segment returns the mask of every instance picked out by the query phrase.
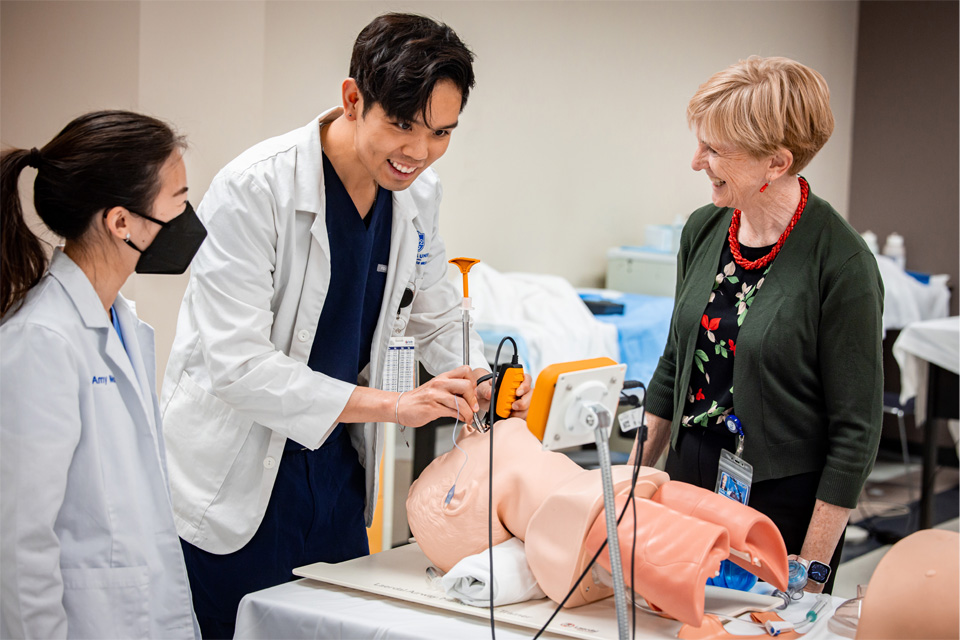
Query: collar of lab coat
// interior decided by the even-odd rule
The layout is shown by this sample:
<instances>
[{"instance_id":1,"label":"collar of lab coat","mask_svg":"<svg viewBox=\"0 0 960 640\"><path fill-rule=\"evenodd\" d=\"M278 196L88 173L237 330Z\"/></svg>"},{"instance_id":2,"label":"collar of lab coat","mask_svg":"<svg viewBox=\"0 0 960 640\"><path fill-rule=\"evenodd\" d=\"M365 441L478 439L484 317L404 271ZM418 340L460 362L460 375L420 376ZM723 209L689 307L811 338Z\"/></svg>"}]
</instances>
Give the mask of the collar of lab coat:
<instances>
[{"instance_id":1,"label":"collar of lab coat","mask_svg":"<svg viewBox=\"0 0 960 640\"><path fill-rule=\"evenodd\" d=\"M66 254L58 247L54 251L48 273L61 283L64 289L73 302L86 328L110 328L110 320L93 285L79 266Z\"/></svg>"},{"instance_id":2,"label":"collar of lab coat","mask_svg":"<svg viewBox=\"0 0 960 640\"><path fill-rule=\"evenodd\" d=\"M93 285L79 266L58 247L54 252L49 269L49 274L59 281L72 301L86 328L107 331L105 356L111 360L117 371L127 378L139 397L148 424L154 425L151 388L155 377L147 372L144 362L153 363L153 352L145 353L141 349L151 349L153 342L152 330L137 319L132 303L118 294L114 304L127 344L129 354L112 328L112 324Z\"/></svg>"},{"instance_id":3,"label":"collar of lab coat","mask_svg":"<svg viewBox=\"0 0 960 640\"><path fill-rule=\"evenodd\" d=\"M295 193L297 210L314 212L318 216L311 228L311 232L325 253L329 256L329 246L325 218L325 194L323 178L322 149L320 137L320 126L331 122L344 113L342 107L334 107L324 112L309 122L304 128L304 136L297 145L297 156L295 172ZM394 221L403 220L412 220L417 216L418 210L408 189L393 192Z\"/></svg>"}]
</instances>

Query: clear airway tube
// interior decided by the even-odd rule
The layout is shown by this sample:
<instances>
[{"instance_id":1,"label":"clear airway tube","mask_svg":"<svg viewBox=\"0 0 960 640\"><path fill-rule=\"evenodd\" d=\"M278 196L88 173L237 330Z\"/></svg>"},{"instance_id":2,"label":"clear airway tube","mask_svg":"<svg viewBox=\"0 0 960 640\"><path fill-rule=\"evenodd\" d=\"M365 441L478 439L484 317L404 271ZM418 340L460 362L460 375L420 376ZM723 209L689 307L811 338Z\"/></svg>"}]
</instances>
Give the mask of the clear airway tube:
<instances>
[{"instance_id":1,"label":"clear airway tube","mask_svg":"<svg viewBox=\"0 0 960 640\"><path fill-rule=\"evenodd\" d=\"M469 297L464 297L462 303L462 319L463 341L463 361L465 365L469 366L470 343L469 339L470 327L470 322L469 315L471 300Z\"/></svg>"},{"instance_id":2,"label":"clear airway tube","mask_svg":"<svg viewBox=\"0 0 960 640\"><path fill-rule=\"evenodd\" d=\"M452 439L454 447L461 451L464 455L465 459L457 473L453 484L447 494L444 500L443 507L446 508L454 496L456 488L456 483L460 476L469 458L468 454L461 448L457 442L457 430L461 423L459 420L459 401L455 395L455 400L458 414L452 434Z\"/></svg>"},{"instance_id":3,"label":"clear airway tube","mask_svg":"<svg viewBox=\"0 0 960 640\"><path fill-rule=\"evenodd\" d=\"M470 320L469 313L471 306L471 298L469 297L468 278L468 274L470 270L480 260L462 257L447 260L448 262L457 266L462 275L463 281L463 296L461 308L462 314L463 346L463 359L464 365L470 366L469 356L470 352L470 342L469 338L470 328ZM484 431L477 415L474 414L473 422L475 428L482 432Z\"/></svg>"}]
</instances>

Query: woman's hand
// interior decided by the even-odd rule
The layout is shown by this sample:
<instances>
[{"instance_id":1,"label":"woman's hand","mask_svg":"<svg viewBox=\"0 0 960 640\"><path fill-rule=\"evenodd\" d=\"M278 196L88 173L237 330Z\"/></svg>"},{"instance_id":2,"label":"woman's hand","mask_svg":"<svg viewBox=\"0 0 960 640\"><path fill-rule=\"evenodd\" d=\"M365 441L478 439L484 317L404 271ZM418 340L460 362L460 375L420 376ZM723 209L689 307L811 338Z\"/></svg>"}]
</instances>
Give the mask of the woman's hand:
<instances>
[{"instance_id":1,"label":"woman's hand","mask_svg":"<svg viewBox=\"0 0 960 640\"><path fill-rule=\"evenodd\" d=\"M846 508L831 504L817 499L800 554L807 561L817 560L825 564L830 564L838 542L847 524L851 510ZM804 591L815 593L820 593L825 586L809 579Z\"/></svg>"}]
</instances>

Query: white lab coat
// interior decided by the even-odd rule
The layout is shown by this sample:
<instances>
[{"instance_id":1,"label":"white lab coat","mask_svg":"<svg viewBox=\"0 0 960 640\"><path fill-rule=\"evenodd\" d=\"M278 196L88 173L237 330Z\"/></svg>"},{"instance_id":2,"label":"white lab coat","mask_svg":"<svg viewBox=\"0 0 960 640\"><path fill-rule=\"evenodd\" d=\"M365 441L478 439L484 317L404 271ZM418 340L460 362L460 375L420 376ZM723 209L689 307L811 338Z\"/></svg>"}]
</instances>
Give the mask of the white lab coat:
<instances>
[{"instance_id":1,"label":"white lab coat","mask_svg":"<svg viewBox=\"0 0 960 640\"><path fill-rule=\"evenodd\" d=\"M356 386L316 372L307 366L316 331L330 281L330 255L327 232L319 124L334 120L343 110L333 108L301 128L255 145L226 166L214 179L197 212L210 233L193 261L161 394L175 518L181 538L211 553L225 554L242 548L259 528L271 493L287 438L313 449L323 445ZM461 294L448 282L445 249L437 231L441 189L435 171L428 170L407 190L394 193L391 243L386 285L369 364L357 382L379 388L388 338L405 334L417 337L421 363L434 374L462 365ZM350 424L351 439L366 473L366 521L370 525L376 500L379 460L383 449L382 424ZM479 335L472 333L471 365L486 366ZM408 285L417 288L413 303L398 313L401 297Z\"/></svg>"},{"instance_id":2,"label":"white lab coat","mask_svg":"<svg viewBox=\"0 0 960 640\"><path fill-rule=\"evenodd\" d=\"M156 391L153 329L139 321L131 304L118 295L115 306L129 355L125 351L89 279L70 258L57 249L47 274L29 293L22 306L0 325L0 383L2 390L0 434L0 637L73 638L199 638L186 571L174 524L166 474Z\"/></svg>"}]
</instances>

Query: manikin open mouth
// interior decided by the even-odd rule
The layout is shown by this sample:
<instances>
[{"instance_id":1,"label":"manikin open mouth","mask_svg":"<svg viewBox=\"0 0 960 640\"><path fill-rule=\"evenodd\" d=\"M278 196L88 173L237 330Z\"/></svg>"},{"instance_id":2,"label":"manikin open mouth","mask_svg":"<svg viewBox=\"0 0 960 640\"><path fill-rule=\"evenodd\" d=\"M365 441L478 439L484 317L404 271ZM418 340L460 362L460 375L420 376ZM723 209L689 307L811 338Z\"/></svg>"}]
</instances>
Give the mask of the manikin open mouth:
<instances>
[{"instance_id":1,"label":"manikin open mouth","mask_svg":"<svg viewBox=\"0 0 960 640\"><path fill-rule=\"evenodd\" d=\"M407 174L413 173L416 169L416 167L410 167L396 162L392 160L388 159L388 161L393 168L402 173Z\"/></svg>"}]
</instances>

